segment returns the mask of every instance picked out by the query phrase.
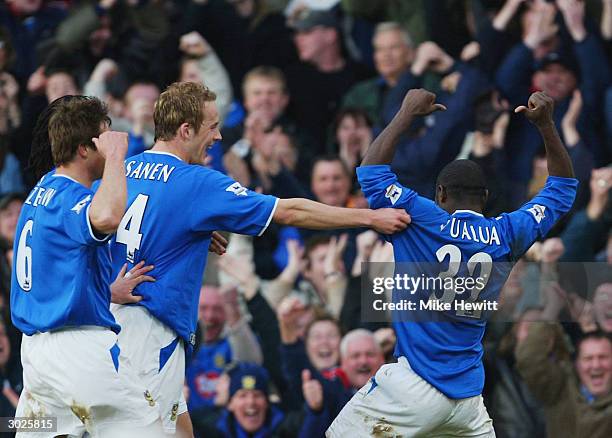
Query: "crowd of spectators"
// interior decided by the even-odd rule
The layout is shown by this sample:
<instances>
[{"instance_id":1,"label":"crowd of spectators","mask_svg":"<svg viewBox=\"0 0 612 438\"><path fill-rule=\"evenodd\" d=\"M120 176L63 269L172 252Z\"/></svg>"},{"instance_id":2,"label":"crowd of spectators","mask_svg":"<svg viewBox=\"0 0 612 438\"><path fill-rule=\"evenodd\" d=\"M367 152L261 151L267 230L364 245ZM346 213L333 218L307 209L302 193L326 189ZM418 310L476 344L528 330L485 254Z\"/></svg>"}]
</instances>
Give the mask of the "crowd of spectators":
<instances>
[{"instance_id":1,"label":"crowd of spectators","mask_svg":"<svg viewBox=\"0 0 612 438\"><path fill-rule=\"evenodd\" d=\"M486 388L483 394L498 437L612 437L612 212L609 200L612 172L612 0L6 0L0 4L0 309L3 317L0 326L0 417L13 415L22 384L19 354L20 335L10 323L9 297L14 231L24 196L35 183L29 164L33 127L46 104L66 94L96 95L108 103L114 129L129 132L130 155L142 152L154 144L153 105L161 90L174 81L200 81L216 92L223 139L209 151L208 164L254 190L282 197L308 197L332 206L367 207L354 173L370 143L392 118L409 88L427 87L449 108L414 123L398 144L393 166L401 183L431 198L438 171L454 158L470 158L485 168L491 196L485 214L492 216L518 207L541 188L548 174L540 138L534 127L511 111L537 89L555 99L554 119L571 157L580 186L574 209L546 240L536 243L516 266L500 297L501 309L493 315L485 339ZM362 316L362 288L386 266L362 262L392 262L393 248L372 231L357 229L322 234L273 224L261 238L230 235L227 255L210 257L200 296L198 344L187 370L185 392L197 437L320 437L344 404L385 363L393 360L394 333L388 322L366 321Z\"/></svg>"}]
</instances>

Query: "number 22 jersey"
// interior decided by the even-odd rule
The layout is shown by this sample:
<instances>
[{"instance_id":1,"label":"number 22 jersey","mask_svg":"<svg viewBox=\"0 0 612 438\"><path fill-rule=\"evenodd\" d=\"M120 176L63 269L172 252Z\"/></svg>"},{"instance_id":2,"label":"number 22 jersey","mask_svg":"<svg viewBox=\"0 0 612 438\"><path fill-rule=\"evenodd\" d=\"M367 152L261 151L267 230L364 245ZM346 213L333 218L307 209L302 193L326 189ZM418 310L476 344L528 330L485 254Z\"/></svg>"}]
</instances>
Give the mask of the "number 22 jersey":
<instances>
[{"instance_id":1,"label":"number 22 jersey","mask_svg":"<svg viewBox=\"0 0 612 438\"><path fill-rule=\"evenodd\" d=\"M549 177L545 186L538 195L514 212L494 218L487 218L473 211L459 210L450 214L428 199L401 185L388 165L359 166L357 173L359 182L371 208L403 208L411 215L412 221L406 230L391 236L397 270L406 265L415 270L424 264L429 266L437 265L439 276L469 278L479 264L481 276L484 269L491 269L484 286L476 296L457 294L457 287L452 287L441 296L436 292L436 298L443 298L448 292L451 311L437 311L422 305L430 300L431 292L425 288L418 288L412 293L399 293L396 287L392 297L395 302L408 296L416 305L415 314L425 307L417 322L410 320L409 310L393 311L393 318L397 339L395 355L406 357L412 369L426 381L450 398L457 399L471 397L481 393L484 385L483 350L481 342L485 330L486 320L457 311L454 302L460 300L490 302L497 300L514 262L524 254L534 241L545 236L562 215L569 211L574 201L578 181L571 178Z\"/></svg>"}]
</instances>

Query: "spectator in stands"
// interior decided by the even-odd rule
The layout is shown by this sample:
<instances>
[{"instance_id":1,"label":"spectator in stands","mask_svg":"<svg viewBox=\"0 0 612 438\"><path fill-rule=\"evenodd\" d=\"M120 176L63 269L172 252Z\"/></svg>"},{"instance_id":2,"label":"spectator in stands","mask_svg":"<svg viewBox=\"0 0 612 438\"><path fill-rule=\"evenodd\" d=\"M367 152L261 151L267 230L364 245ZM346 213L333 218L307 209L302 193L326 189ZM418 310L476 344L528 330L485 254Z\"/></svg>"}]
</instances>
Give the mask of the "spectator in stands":
<instances>
[{"instance_id":1,"label":"spectator in stands","mask_svg":"<svg viewBox=\"0 0 612 438\"><path fill-rule=\"evenodd\" d=\"M199 320L201 331L201 341L186 371L186 379L190 394L188 404L190 412L204 412L214 407L217 382L225 367L232 362L250 362L262 364L263 359L260 347L244 316L241 314L235 288L231 288L223 290L210 286L203 286L200 293Z\"/></svg>"},{"instance_id":2,"label":"spectator in stands","mask_svg":"<svg viewBox=\"0 0 612 438\"><path fill-rule=\"evenodd\" d=\"M271 438L282 437L298 436L302 416L302 412L295 412L285 413L277 406L271 403L269 399L269 377L267 371L258 365L250 364L239 364L228 372L228 378L224 383L226 387L219 393L226 393L225 400L219 402L221 406L228 405L205 416L193 416L194 429L200 436L216 438L267 437Z\"/></svg>"},{"instance_id":3,"label":"spectator in stands","mask_svg":"<svg viewBox=\"0 0 612 438\"><path fill-rule=\"evenodd\" d=\"M62 70L56 70L46 74L45 89L45 94L47 98L47 102L50 103L59 98L68 95L75 95L80 94L77 85L76 80L69 72Z\"/></svg>"},{"instance_id":4,"label":"spectator in stands","mask_svg":"<svg viewBox=\"0 0 612 438\"><path fill-rule=\"evenodd\" d=\"M18 100L19 85L13 76L0 68L0 135L6 135L13 130L21 125L21 111Z\"/></svg>"},{"instance_id":5,"label":"spectator in stands","mask_svg":"<svg viewBox=\"0 0 612 438\"><path fill-rule=\"evenodd\" d=\"M384 127L382 123L397 112L399 104L409 89L420 87L421 79L413 76L410 70L410 66L416 55L412 45L412 41L408 32L395 22L385 22L377 25L373 39L375 68L379 76L376 78L357 83L345 95L342 103L344 107L354 107L364 109L379 131Z\"/></svg>"},{"instance_id":6,"label":"spectator in stands","mask_svg":"<svg viewBox=\"0 0 612 438\"><path fill-rule=\"evenodd\" d=\"M10 152L9 147L9 141L8 137L4 135L0 135L0 196L2 196L12 192L17 192L21 193L25 192L25 186L23 182L22 174L20 165L15 155Z\"/></svg>"},{"instance_id":7,"label":"spectator in stands","mask_svg":"<svg viewBox=\"0 0 612 438\"><path fill-rule=\"evenodd\" d=\"M8 0L0 6L0 25L8 30L16 57L13 71L17 80L21 86L25 86L26 82L31 74L36 70L39 62L37 51L41 44L49 41L58 25L66 16L65 10L57 4L43 4L43 0Z\"/></svg>"},{"instance_id":8,"label":"spectator in stands","mask_svg":"<svg viewBox=\"0 0 612 438\"><path fill-rule=\"evenodd\" d=\"M595 319L600 329L607 334L612 334L612 282L607 282L597 287L593 297L593 306Z\"/></svg>"},{"instance_id":9,"label":"spectator in stands","mask_svg":"<svg viewBox=\"0 0 612 438\"><path fill-rule=\"evenodd\" d=\"M534 19L528 22L523 42L513 48L498 69L496 83L502 93L509 101L512 107L525 100L532 88L543 91L555 99L556 103L554 118L558 127L568 110L574 90L579 87L582 93L583 105L582 113L577 125L579 133L589 150L593 153L596 163L601 162L603 158L603 141L597 132L596 127L603 122L601 111L604 93L612 78L612 70L608 62L600 63L596 60L606 58L600 39L596 35L588 31L584 23L585 6L583 2L560 0L558 4L568 31L572 39L571 47L558 46L556 51L545 50L542 55L542 42L555 38L558 29L554 22L554 6L551 4L540 6L548 9L552 8L552 12L545 12L545 16L542 20ZM534 134L533 128L521 118L514 118L509 128L507 140L508 167L507 171L513 178L514 207L522 201L531 172L531 162L540 147L540 141ZM571 51L575 53L578 63L574 61Z\"/></svg>"},{"instance_id":10,"label":"spectator in stands","mask_svg":"<svg viewBox=\"0 0 612 438\"><path fill-rule=\"evenodd\" d=\"M191 32L182 36L179 44L179 48L185 55L180 66L180 74L179 81L184 82L195 82L204 84L214 91L217 96L216 102L219 114L221 126L230 108L233 98L232 86L227 72L216 54L205 39L198 32Z\"/></svg>"},{"instance_id":11,"label":"spectator in stands","mask_svg":"<svg viewBox=\"0 0 612 438\"><path fill-rule=\"evenodd\" d=\"M306 9L299 9L290 20L290 24L295 31L294 39L301 63L287 68L286 72L288 85L292 99L292 114L314 138L316 142L311 149L317 154L324 153L329 135L328 129L329 124L341 102L343 95L358 81L365 78L367 74L361 67L345 57L342 48L342 39L337 19L332 11L318 11Z\"/></svg>"},{"instance_id":12,"label":"spectator in stands","mask_svg":"<svg viewBox=\"0 0 612 438\"><path fill-rule=\"evenodd\" d=\"M355 168L360 164L363 157L372 140L372 123L367 114L364 110L355 108L346 108L339 111L334 122L335 140L335 151L353 176L353 187L357 187L357 183L355 173Z\"/></svg>"},{"instance_id":13,"label":"spectator in stands","mask_svg":"<svg viewBox=\"0 0 612 438\"><path fill-rule=\"evenodd\" d=\"M22 370L18 354L12 354L11 345L8 338L5 323L0 320L0 380L4 386L0 395L0 415L7 417L13 417L18 403L19 395L23 387L22 378Z\"/></svg>"},{"instance_id":14,"label":"spectator in stands","mask_svg":"<svg viewBox=\"0 0 612 438\"><path fill-rule=\"evenodd\" d=\"M0 239L3 239L11 244L14 242L15 236L15 231L20 211L25 199L23 195L19 193L12 193L4 196L0 201Z\"/></svg>"},{"instance_id":15,"label":"spectator in stands","mask_svg":"<svg viewBox=\"0 0 612 438\"><path fill-rule=\"evenodd\" d=\"M560 326L556 324L542 323L532 323L524 340L519 343L516 354L518 369L536 398L543 404L546 417L547 437L567 436L591 438L606 437L612 435L612 424L609 420L612 414L612 341L609 336L601 332L587 333L576 345L576 358L573 364L564 346Z\"/></svg>"},{"instance_id":16,"label":"spectator in stands","mask_svg":"<svg viewBox=\"0 0 612 438\"><path fill-rule=\"evenodd\" d=\"M313 141L311 136L307 133L291 118L286 113L286 109L289 102L289 96L284 75L277 67L261 66L253 69L245 76L243 83L244 106L247 113L243 122L234 126L227 126L222 131L224 151L226 152L224 163L230 174L241 181L240 175L244 175L245 171L238 170L247 166L246 175L242 177L242 184L249 187L252 170L248 170L254 151L265 147L262 143L266 142L266 134L272 131L276 128L280 128L297 153L297 164L295 175L302 184L307 183L309 177L308 173L312 155Z\"/></svg>"}]
</instances>

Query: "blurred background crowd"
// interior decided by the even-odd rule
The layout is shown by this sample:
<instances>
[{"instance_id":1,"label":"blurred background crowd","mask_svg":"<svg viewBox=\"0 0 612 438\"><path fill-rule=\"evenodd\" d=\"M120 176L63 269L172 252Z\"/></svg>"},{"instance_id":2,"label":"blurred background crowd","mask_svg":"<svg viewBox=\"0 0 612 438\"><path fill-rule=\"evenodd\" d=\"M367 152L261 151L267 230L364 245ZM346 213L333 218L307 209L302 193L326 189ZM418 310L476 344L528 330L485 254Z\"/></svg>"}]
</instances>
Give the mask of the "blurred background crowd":
<instances>
[{"instance_id":1,"label":"blurred background crowd","mask_svg":"<svg viewBox=\"0 0 612 438\"><path fill-rule=\"evenodd\" d=\"M129 132L130 156L153 146L153 105L161 90L174 81L200 81L216 92L224 139L209 151L209 166L226 173L248 188L281 197L308 197L332 206L367 207L355 178L355 169L373 138L388 124L409 88L427 87L449 108L414 123L399 142L393 166L402 183L431 198L438 171L451 160L470 157L484 167L489 183L490 198L486 213L491 216L517 208L543 186L548 171L538 130L511 111L537 89L555 99L555 121L572 159L581 186L573 210L545 241L536 243L515 268L500 297L501 309L495 314L485 337L486 388L483 396L499 437L611 437L612 433L612 217L609 200L612 166L612 0L4 0L0 5L0 305L4 322L0 326L0 416L12 416L21 388L20 335L11 324L8 310L14 230L24 196L35 183L28 162L33 129L40 111L51 101L68 94L96 95L108 103L114 129ZM347 400L385 363L393 360L394 334L388 323L363 321L361 287L385 269L361 263L393 261L393 250L372 231L357 229L322 234L273 224L261 238L231 235L227 255L211 257L200 294L198 346L188 365L185 392L197 437L320 437ZM575 262L597 263L596 275L576 267Z\"/></svg>"}]
</instances>

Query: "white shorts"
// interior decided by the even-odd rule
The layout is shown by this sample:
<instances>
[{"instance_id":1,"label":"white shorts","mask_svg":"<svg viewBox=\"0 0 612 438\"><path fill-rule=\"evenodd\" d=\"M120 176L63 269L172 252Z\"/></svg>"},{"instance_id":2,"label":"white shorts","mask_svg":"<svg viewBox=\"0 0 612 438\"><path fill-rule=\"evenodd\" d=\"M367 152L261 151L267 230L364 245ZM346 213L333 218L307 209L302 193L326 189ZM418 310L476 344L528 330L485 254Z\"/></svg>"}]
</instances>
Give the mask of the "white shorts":
<instances>
[{"instance_id":1,"label":"white shorts","mask_svg":"<svg viewBox=\"0 0 612 438\"><path fill-rule=\"evenodd\" d=\"M133 368L138 374L139 378L145 385L157 407L165 432L171 434L176 433L176 422L179 415L187 412L187 406L183 392L185 377L185 353L183 341L179 338L175 332L149 313L144 306L128 306L111 304L111 311L121 328L119 335L119 342L122 352L130 362Z\"/></svg>"},{"instance_id":2,"label":"white shorts","mask_svg":"<svg viewBox=\"0 0 612 438\"><path fill-rule=\"evenodd\" d=\"M410 367L406 359L402 356L397 363L384 365L379 369L374 378L355 394L343 409L326 432L326 437L331 438L374 436L381 438L392 437L434 437L438 438L451 437L495 437L495 433L481 395L459 400L450 399L415 373Z\"/></svg>"},{"instance_id":3,"label":"white shorts","mask_svg":"<svg viewBox=\"0 0 612 438\"><path fill-rule=\"evenodd\" d=\"M57 417L57 431L48 433L36 432L18 432L16 437L52 437L58 435L70 435L81 436L86 430L93 438L104 437L134 437L155 436L155 430L161 434L157 410L148 403L144 395L145 388L120 353L117 344L117 335L109 329L88 326L35 334L31 336L23 335L21 350L24 389L21 393L15 417Z\"/></svg>"}]
</instances>

